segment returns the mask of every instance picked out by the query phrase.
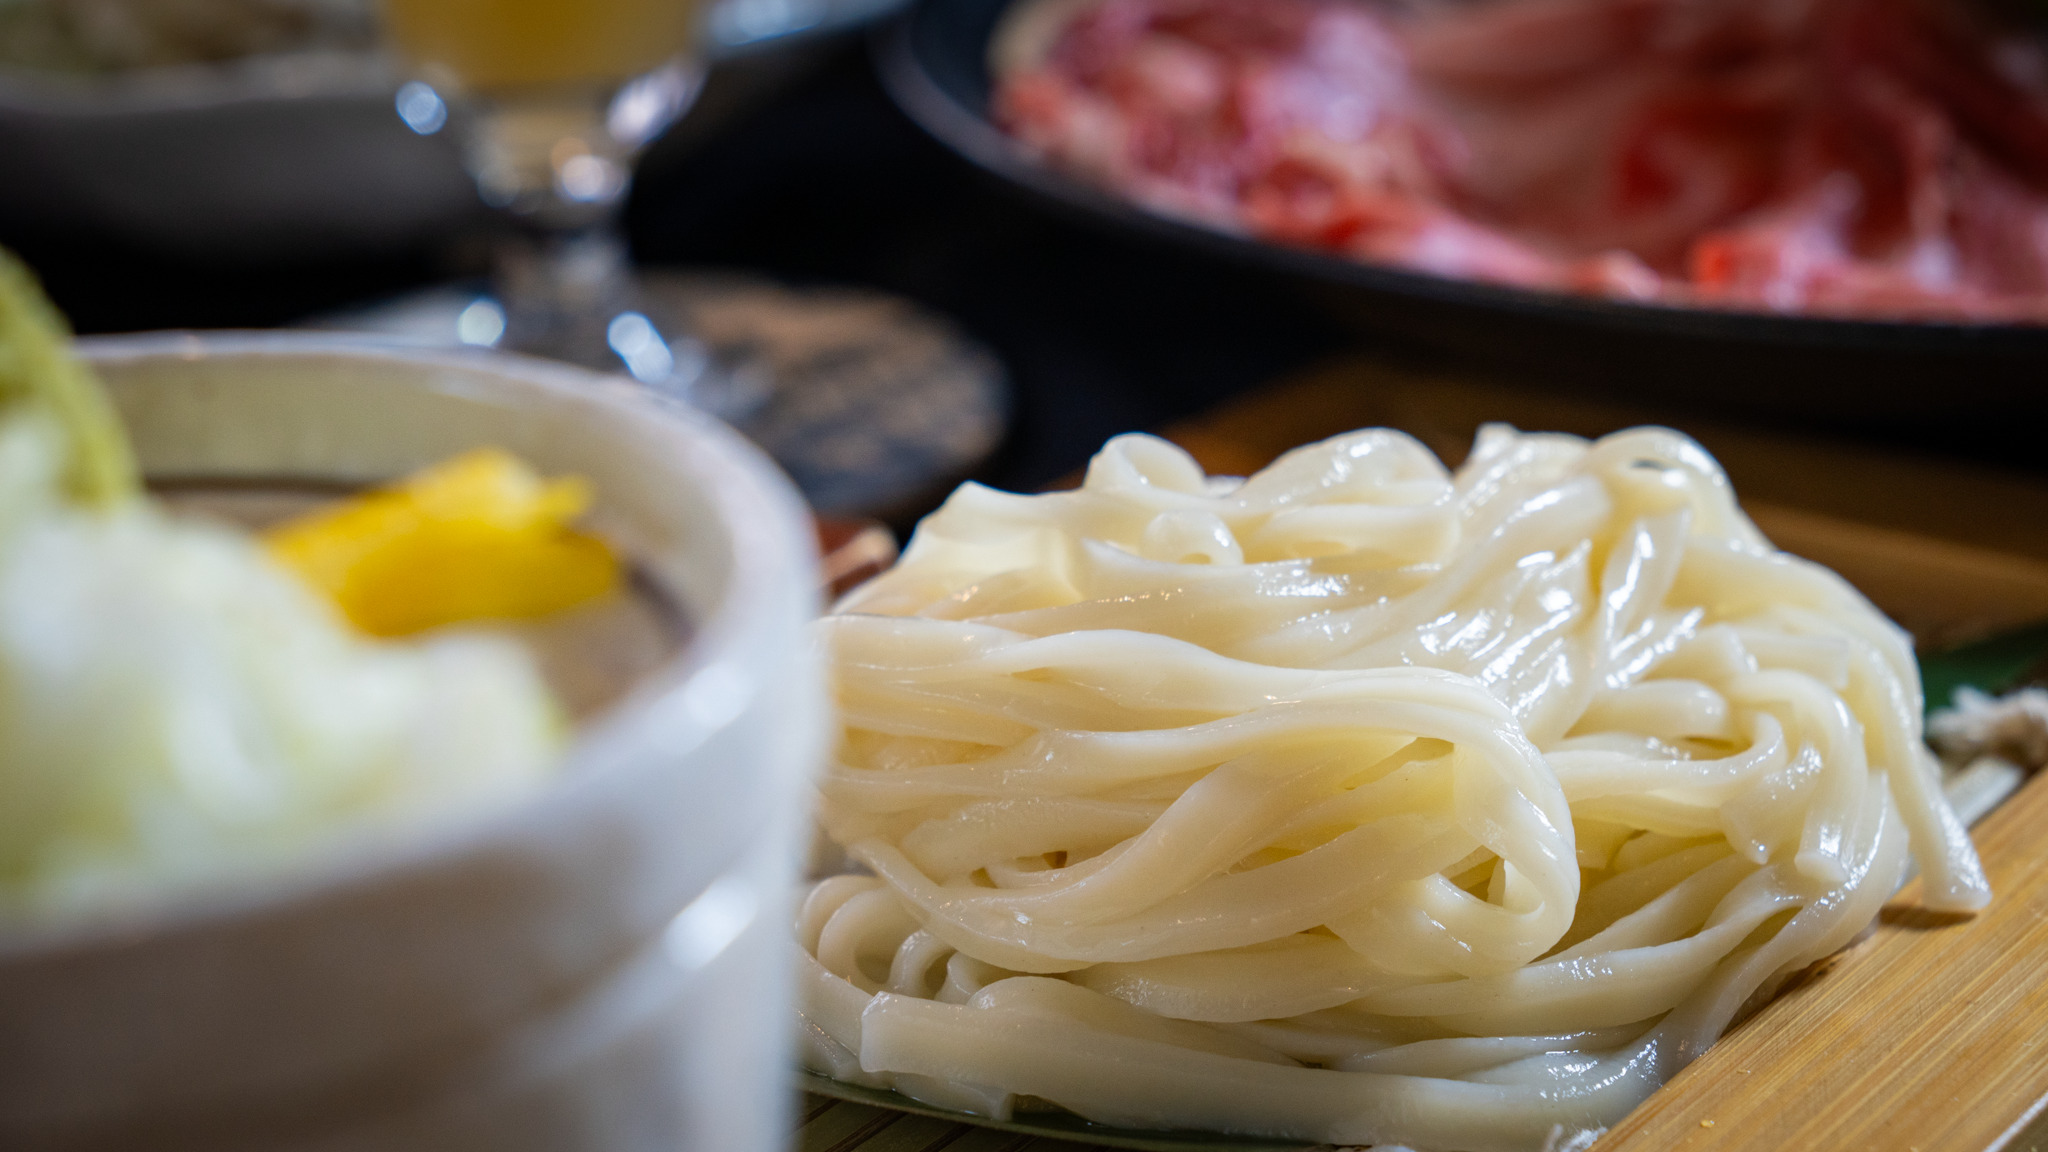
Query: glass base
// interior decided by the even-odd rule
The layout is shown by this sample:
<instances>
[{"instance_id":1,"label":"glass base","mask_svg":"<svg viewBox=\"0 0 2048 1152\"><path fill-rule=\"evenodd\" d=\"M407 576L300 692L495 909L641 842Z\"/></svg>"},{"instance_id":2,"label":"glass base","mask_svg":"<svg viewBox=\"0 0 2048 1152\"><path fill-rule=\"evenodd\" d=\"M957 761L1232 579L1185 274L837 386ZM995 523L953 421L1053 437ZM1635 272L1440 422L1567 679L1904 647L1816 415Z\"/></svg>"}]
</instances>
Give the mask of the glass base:
<instances>
[{"instance_id":1,"label":"glass base","mask_svg":"<svg viewBox=\"0 0 2048 1152\"><path fill-rule=\"evenodd\" d=\"M862 288L793 289L756 276L718 272L641 271L631 275L628 302L579 334L557 333L552 344L521 328L519 306L508 307L479 283L444 285L314 322L316 327L378 334L405 343L434 346L464 345L536 352L633 376L649 387L678 397L737 427L785 467L821 515L896 518L918 511L968 475L997 448L1007 423L1010 399L1003 371L995 357L945 320L901 298Z\"/></svg>"}]
</instances>

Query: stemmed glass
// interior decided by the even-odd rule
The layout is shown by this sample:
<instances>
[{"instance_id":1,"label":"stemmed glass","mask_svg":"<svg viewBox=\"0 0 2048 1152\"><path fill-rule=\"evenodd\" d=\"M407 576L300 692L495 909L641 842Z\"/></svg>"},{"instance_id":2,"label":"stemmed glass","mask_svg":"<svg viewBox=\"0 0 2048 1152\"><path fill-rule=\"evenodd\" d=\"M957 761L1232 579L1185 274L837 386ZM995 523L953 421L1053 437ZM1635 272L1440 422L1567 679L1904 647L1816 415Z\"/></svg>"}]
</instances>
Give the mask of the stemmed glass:
<instances>
[{"instance_id":1,"label":"stemmed glass","mask_svg":"<svg viewBox=\"0 0 2048 1152\"><path fill-rule=\"evenodd\" d=\"M610 370L622 368L647 383L683 391L703 369L701 350L685 334L661 332L641 302L617 224L636 154L689 107L702 81L696 50L697 14L693 0L383 0L386 33L414 79L399 91L398 112L416 132L452 131L483 199L505 217L494 244L492 293L468 304L456 321L464 343L498 346Z\"/></svg>"},{"instance_id":2,"label":"stemmed glass","mask_svg":"<svg viewBox=\"0 0 2048 1152\"><path fill-rule=\"evenodd\" d=\"M332 325L439 344L446 339L525 352L629 375L736 425L785 467L821 512L866 514L910 507L992 452L1005 424L1006 393L1000 365L941 318L869 290L787 289L758 277L668 272L637 274L630 267L617 220L636 154L691 106L703 77L695 0L382 0L388 38L413 79L398 92L397 112L416 132L452 134L484 200L501 212L489 295L430 290L336 319ZM724 22L799 29L820 18L822 0L742 0L718 8Z\"/></svg>"}]
</instances>

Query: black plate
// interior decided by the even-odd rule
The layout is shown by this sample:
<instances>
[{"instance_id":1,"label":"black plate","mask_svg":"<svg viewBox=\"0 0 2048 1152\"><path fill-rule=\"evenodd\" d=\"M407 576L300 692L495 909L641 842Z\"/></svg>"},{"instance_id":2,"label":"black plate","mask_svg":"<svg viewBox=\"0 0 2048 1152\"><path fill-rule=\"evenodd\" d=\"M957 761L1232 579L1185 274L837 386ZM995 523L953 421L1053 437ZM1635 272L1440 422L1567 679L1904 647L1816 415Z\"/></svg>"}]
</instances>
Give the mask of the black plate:
<instances>
[{"instance_id":1,"label":"black plate","mask_svg":"<svg viewBox=\"0 0 2048 1152\"><path fill-rule=\"evenodd\" d=\"M1470 366L1546 381L1669 398L1830 426L1932 436L1948 445L1989 448L2008 458L2029 459L2048 410L2048 327L1833 319L1643 305L1455 280L1244 239L1143 211L1035 163L989 121L988 41L1010 0L919 0L877 34L876 55L883 83L903 110L943 144L1002 180L1088 222L1277 272L1347 319L1385 337L1419 344Z\"/></svg>"}]
</instances>

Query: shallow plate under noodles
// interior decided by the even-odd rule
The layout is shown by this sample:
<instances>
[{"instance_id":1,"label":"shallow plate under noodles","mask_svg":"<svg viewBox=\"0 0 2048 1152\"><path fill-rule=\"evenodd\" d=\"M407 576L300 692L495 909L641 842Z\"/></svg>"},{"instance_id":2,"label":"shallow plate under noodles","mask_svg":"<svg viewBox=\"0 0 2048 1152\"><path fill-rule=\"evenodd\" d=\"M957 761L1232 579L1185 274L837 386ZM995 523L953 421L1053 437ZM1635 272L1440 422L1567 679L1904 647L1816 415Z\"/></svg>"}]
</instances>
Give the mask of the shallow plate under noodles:
<instances>
[{"instance_id":1,"label":"shallow plate under noodles","mask_svg":"<svg viewBox=\"0 0 2048 1152\"><path fill-rule=\"evenodd\" d=\"M1064 1112L1034 1112L1006 1122L923 1104L895 1092L852 1085L806 1071L798 1072L798 1085L804 1092L845 1101L1027 1135L1066 1141L1083 1141L1101 1147L1148 1152L1301 1152L1326 1146L1193 1131L1177 1132L1131 1130L1096 1124Z\"/></svg>"}]
</instances>

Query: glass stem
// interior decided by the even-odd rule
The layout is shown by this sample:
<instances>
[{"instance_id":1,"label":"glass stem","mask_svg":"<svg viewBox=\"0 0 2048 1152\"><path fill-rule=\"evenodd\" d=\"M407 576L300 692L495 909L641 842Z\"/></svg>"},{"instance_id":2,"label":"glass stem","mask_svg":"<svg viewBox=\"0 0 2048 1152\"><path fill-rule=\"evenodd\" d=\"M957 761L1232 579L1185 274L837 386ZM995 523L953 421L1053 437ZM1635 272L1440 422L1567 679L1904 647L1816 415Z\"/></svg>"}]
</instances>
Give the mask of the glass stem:
<instances>
[{"instance_id":1,"label":"glass stem","mask_svg":"<svg viewBox=\"0 0 2048 1152\"><path fill-rule=\"evenodd\" d=\"M493 256L493 290L506 314L503 347L607 370L617 370L622 362L610 330L620 315L637 312L636 294L626 247L613 216L576 228L535 227L517 220L497 240Z\"/></svg>"},{"instance_id":2,"label":"glass stem","mask_svg":"<svg viewBox=\"0 0 2048 1152\"><path fill-rule=\"evenodd\" d=\"M469 95L454 120L463 157L484 201L499 210L502 224L493 255L493 292L504 315L498 346L609 371L624 370L648 384L685 390L695 377L677 378L677 340L688 343L687 334L662 332L647 317L618 223L635 153L690 105L701 81L701 68L680 56L646 74L614 84L566 84Z\"/></svg>"}]
</instances>

